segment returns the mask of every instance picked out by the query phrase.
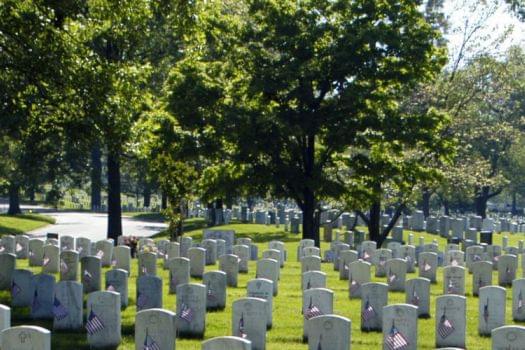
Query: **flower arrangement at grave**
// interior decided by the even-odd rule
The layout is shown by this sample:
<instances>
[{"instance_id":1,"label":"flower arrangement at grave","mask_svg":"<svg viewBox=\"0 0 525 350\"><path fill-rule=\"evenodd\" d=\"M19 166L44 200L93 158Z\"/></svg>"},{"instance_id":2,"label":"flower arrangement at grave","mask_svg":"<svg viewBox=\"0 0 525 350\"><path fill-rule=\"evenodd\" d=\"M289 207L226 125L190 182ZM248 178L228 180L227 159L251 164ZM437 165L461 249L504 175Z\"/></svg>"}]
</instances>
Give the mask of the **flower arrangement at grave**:
<instances>
[{"instance_id":1,"label":"flower arrangement at grave","mask_svg":"<svg viewBox=\"0 0 525 350\"><path fill-rule=\"evenodd\" d=\"M139 238L136 236L123 236L122 240L123 244L131 248L131 256L135 258L137 246L139 241Z\"/></svg>"}]
</instances>

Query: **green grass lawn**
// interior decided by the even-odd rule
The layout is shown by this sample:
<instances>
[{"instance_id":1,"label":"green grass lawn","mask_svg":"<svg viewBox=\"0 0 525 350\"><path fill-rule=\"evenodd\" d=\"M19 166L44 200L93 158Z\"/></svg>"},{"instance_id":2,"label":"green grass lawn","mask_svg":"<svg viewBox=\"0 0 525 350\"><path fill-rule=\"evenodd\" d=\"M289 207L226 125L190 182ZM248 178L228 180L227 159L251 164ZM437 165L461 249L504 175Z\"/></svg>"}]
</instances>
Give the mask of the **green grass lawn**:
<instances>
[{"instance_id":1,"label":"green grass lawn","mask_svg":"<svg viewBox=\"0 0 525 350\"><path fill-rule=\"evenodd\" d=\"M301 342L303 322L301 312L300 263L296 261L296 249L300 236L287 233L277 227L251 224L233 224L220 227L220 229L234 229L237 233L236 237L251 237L258 243L260 256L270 240L279 239L285 242L288 253L288 260L282 270L278 296L273 299L273 327L267 334L267 350L307 349L307 345ZM340 281L332 264L322 264L322 270L328 275L327 287L335 292L334 312L352 320L352 349L362 350L380 349L382 344L382 335L378 333L361 333L360 328L360 300L348 300L348 281ZM227 306L224 311L206 313L206 339L217 336L231 335L231 307L233 301L246 295L246 283L255 276L255 262L250 261L248 274L240 274L238 288L228 288ZM470 274L467 278L467 349L489 349L491 344L490 338L477 336L478 299L471 296L472 278ZM432 318L418 320L418 349L434 349L435 335L435 297L442 295L442 268L438 269L438 284L431 285L431 308ZM135 287L138 272L135 260L129 283L130 306L122 311L122 332L123 340L119 349L134 349ZM77 333L62 332L52 334L52 349L88 349L85 332ZM164 308L175 311L176 295L168 295L168 272L163 270L159 260L158 273L163 278L164 298ZM51 330L52 322L35 322L27 318L28 310L18 309L13 312L13 324L37 324ZM202 340L177 339L177 349L187 350L200 349ZM202 220L194 219L187 222L187 227L197 227L185 234L199 240L202 236ZM446 241L442 238L424 233L414 233L416 243L419 236L425 237L426 243L436 239L443 251ZM405 294L400 292L389 292L389 304L405 302ZM513 324L511 317L511 291L507 288L506 323ZM37 273L40 268L29 268L26 260L17 261L17 268L28 268ZM9 305L10 297L8 292L0 292L0 302ZM509 244L517 246L518 242L523 236L509 235ZM205 267L207 271L219 269L217 265ZM502 235L497 235L494 244L500 244ZM373 281L386 282L386 278L372 278ZM406 278L418 277L416 273L411 273ZM323 243L321 248L328 249L328 243ZM522 276L521 266L516 276ZM494 282L498 275L494 272ZM404 232L406 240L408 232ZM201 280L193 279L193 283Z\"/></svg>"},{"instance_id":2,"label":"green grass lawn","mask_svg":"<svg viewBox=\"0 0 525 350\"><path fill-rule=\"evenodd\" d=\"M47 225L55 223L55 219L49 216L37 214L22 214L13 216L9 215L0 215L0 235L11 234L20 234L43 227Z\"/></svg>"}]
</instances>

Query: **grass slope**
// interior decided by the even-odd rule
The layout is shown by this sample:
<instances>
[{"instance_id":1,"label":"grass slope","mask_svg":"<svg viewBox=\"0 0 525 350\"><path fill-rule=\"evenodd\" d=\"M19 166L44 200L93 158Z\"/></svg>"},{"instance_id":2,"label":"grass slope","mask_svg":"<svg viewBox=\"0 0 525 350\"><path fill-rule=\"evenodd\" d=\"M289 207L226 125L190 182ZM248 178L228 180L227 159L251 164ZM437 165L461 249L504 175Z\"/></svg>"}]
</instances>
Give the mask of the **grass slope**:
<instances>
[{"instance_id":1,"label":"grass slope","mask_svg":"<svg viewBox=\"0 0 525 350\"><path fill-rule=\"evenodd\" d=\"M220 227L220 229L235 229L238 237L250 236L258 243L260 255L267 247L267 242L274 239L280 239L285 242L288 253L288 260L282 270L278 296L274 298L273 319L273 327L267 334L267 350L284 350L307 349L307 345L301 342L303 322L301 312L300 263L296 261L296 249L300 236L286 233L281 229L269 226L250 224L233 224ZM361 333L360 328L360 300L348 300L348 281L340 281L332 264L322 264L322 270L328 275L327 287L335 291L334 312L352 320L352 349L359 350L381 349L383 336L379 333ZM206 313L206 339L217 336L231 335L231 306L233 301L246 295L246 283L255 276L255 262L250 261L248 274L239 274L239 283L237 288L228 288L227 306L224 311ZM472 289L472 276L467 275L467 349L489 349L491 344L490 338L479 337L477 333L478 311L478 299L469 294ZM432 318L418 320L418 349L435 349L435 297L442 295L442 268L438 268L438 284L431 285L431 308ZM134 349L135 287L137 275L137 264L135 259L132 265L133 269L129 283L130 306L122 311L122 343L118 349ZM52 337L52 349L88 349L85 332L77 333L54 333ZM36 322L27 318L28 309L15 309L12 314L14 324L36 324L52 330L52 322ZM176 296L167 294L168 272L163 270L159 260L158 273L163 278L164 308L175 311ZM191 350L201 348L201 340L177 339L177 349ZM186 234L197 239L201 239L203 222L199 220L192 220L187 223L187 227L198 227ZM420 235L429 243L435 238L443 251L446 241L442 238L424 233L414 233L416 241ZM389 292L389 304L404 302L406 294L399 292ZM513 324L511 317L511 291L507 288L506 323ZM10 297L8 292L0 292L0 302L9 305ZM17 268L28 268L37 273L39 268L29 268L26 260L17 261ZM509 243L516 246L523 236L509 235ZM502 235L496 235L494 244L500 244ZM386 278L372 278L373 281L386 282ZM207 266L205 270L216 270L219 266ZM407 278L415 278L418 274L409 274ZM323 242L322 248L327 249L329 245ZM521 266L517 276L522 276ZM201 282L195 278L192 282ZM493 281L497 280L496 272ZM404 232L407 240L408 232Z\"/></svg>"},{"instance_id":2,"label":"grass slope","mask_svg":"<svg viewBox=\"0 0 525 350\"><path fill-rule=\"evenodd\" d=\"M12 216L10 215L0 215L0 235L11 234L15 235L20 234L36 229L43 227L50 224L54 224L55 220L51 217L43 215L37 214L21 214Z\"/></svg>"}]
</instances>

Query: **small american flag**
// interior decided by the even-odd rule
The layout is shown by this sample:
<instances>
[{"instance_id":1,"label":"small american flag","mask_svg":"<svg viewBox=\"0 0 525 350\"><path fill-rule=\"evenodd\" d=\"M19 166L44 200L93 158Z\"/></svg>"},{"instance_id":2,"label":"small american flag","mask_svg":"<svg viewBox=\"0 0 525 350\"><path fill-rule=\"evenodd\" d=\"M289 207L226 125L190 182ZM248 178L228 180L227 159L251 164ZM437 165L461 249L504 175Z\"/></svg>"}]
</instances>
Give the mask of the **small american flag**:
<instances>
[{"instance_id":1,"label":"small american flag","mask_svg":"<svg viewBox=\"0 0 525 350\"><path fill-rule=\"evenodd\" d=\"M4 252L5 251L5 247L2 245L0 245L0 252Z\"/></svg>"},{"instance_id":2,"label":"small american flag","mask_svg":"<svg viewBox=\"0 0 525 350\"><path fill-rule=\"evenodd\" d=\"M146 329L146 335L145 337L143 346L141 350L161 350L160 346L157 343L148 333L148 329Z\"/></svg>"},{"instance_id":3,"label":"small american flag","mask_svg":"<svg viewBox=\"0 0 525 350\"><path fill-rule=\"evenodd\" d=\"M368 252L366 251L364 251L363 254L363 259L366 260L370 259L370 256Z\"/></svg>"},{"instance_id":4,"label":"small american flag","mask_svg":"<svg viewBox=\"0 0 525 350\"><path fill-rule=\"evenodd\" d=\"M113 267L117 265L117 260L115 259L114 258L111 262L111 266L113 266Z\"/></svg>"},{"instance_id":5,"label":"small american flag","mask_svg":"<svg viewBox=\"0 0 525 350\"><path fill-rule=\"evenodd\" d=\"M451 264L450 262L451 266L457 266L459 265L457 260L456 259L452 259Z\"/></svg>"},{"instance_id":6,"label":"small american flag","mask_svg":"<svg viewBox=\"0 0 525 350\"><path fill-rule=\"evenodd\" d=\"M386 259L384 257L380 257L379 260L379 265L383 267L386 263Z\"/></svg>"},{"instance_id":7,"label":"small american flag","mask_svg":"<svg viewBox=\"0 0 525 350\"><path fill-rule=\"evenodd\" d=\"M31 307L32 311L35 311L39 309L41 305L38 299L38 293L36 288L35 287L35 292L33 298L32 305Z\"/></svg>"},{"instance_id":8,"label":"small american flag","mask_svg":"<svg viewBox=\"0 0 525 350\"><path fill-rule=\"evenodd\" d=\"M446 317L444 312L440 320L438 327L438 332L441 338L445 339L446 338L454 332L454 328L452 322L448 319Z\"/></svg>"},{"instance_id":9,"label":"small american flag","mask_svg":"<svg viewBox=\"0 0 525 350\"><path fill-rule=\"evenodd\" d=\"M494 256L493 259L494 262L498 262L499 260L499 256Z\"/></svg>"},{"instance_id":10,"label":"small american flag","mask_svg":"<svg viewBox=\"0 0 525 350\"><path fill-rule=\"evenodd\" d=\"M477 254L476 253L473 257L473 261L478 262L476 261L481 261L481 257Z\"/></svg>"},{"instance_id":11,"label":"small american flag","mask_svg":"<svg viewBox=\"0 0 525 350\"><path fill-rule=\"evenodd\" d=\"M447 293L449 294L453 294L457 292L456 289L456 287L451 278L450 277L448 282L447 289Z\"/></svg>"},{"instance_id":12,"label":"small american flag","mask_svg":"<svg viewBox=\"0 0 525 350\"><path fill-rule=\"evenodd\" d=\"M109 284L106 289L108 291L116 292L116 288L111 284Z\"/></svg>"},{"instance_id":13,"label":"small american flag","mask_svg":"<svg viewBox=\"0 0 525 350\"><path fill-rule=\"evenodd\" d=\"M511 279L512 277L512 268L511 270L510 266L507 266L505 270L505 275L506 273L507 278Z\"/></svg>"},{"instance_id":14,"label":"small american flag","mask_svg":"<svg viewBox=\"0 0 525 350\"><path fill-rule=\"evenodd\" d=\"M420 301L420 298L417 293L415 287L413 287L412 292L411 300L411 304L418 306Z\"/></svg>"},{"instance_id":15,"label":"small american flag","mask_svg":"<svg viewBox=\"0 0 525 350\"><path fill-rule=\"evenodd\" d=\"M91 308L88 318L88 320L85 327L89 335L92 335L98 332L103 330L105 327L101 319L94 313L92 309Z\"/></svg>"},{"instance_id":16,"label":"small american flag","mask_svg":"<svg viewBox=\"0 0 525 350\"><path fill-rule=\"evenodd\" d=\"M360 287L360 283L353 279L352 280L352 276L350 276L350 289L351 293L355 293Z\"/></svg>"},{"instance_id":17,"label":"small american flag","mask_svg":"<svg viewBox=\"0 0 525 350\"><path fill-rule=\"evenodd\" d=\"M520 314L522 312L523 308L523 302L522 291L520 290L518 297L517 308L517 310Z\"/></svg>"},{"instance_id":18,"label":"small american flag","mask_svg":"<svg viewBox=\"0 0 525 350\"><path fill-rule=\"evenodd\" d=\"M407 254L406 256L405 254L405 259L409 265L410 263L411 265L412 259L412 257L411 256Z\"/></svg>"},{"instance_id":19,"label":"small american flag","mask_svg":"<svg viewBox=\"0 0 525 350\"><path fill-rule=\"evenodd\" d=\"M395 326L394 324L393 324L389 333L385 341L387 346L391 350L403 350L408 349L408 341L403 334L399 332L399 331Z\"/></svg>"},{"instance_id":20,"label":"small american flag","mask_svg":"<svg viewBox=\"0 0 525 350\"><path fill-rule=\"evenodd\" d=\"M22 290L18 284L16 284L13 280L11 290L12 296L16 296L21 293Z\"/></svg>"},{"instance_id":21,"label":"small american flag","mask_svg":"<svg viewBox=\"0 0 525 350\"><path fill-rule=\"evenodd\" d=\"M33 257L34 256L34 252L31 250L29 250L29 257Z\"/></svg>"},{"instance_id":22,"label":"small american flag","mask_svg":"<svg viewBox=\"0 0 525 350\"><path fill-rule=\"evenodd\" d=\"M181 310L180 315L179 317L188 323L191 323L193 319L193 312L192 310L187 304L183 303L181 305Z\"/></svg>"},{"instance_id":23,"label":"small american flag","mask_svg":"<svg viewBox=\"0 0 525 350\"><path fill-rule=\"evenodd\" d=\"M247 334L245 328L244 318L244 314L241 314L241 317L238 324L238 331L241 338L245 339L247 338Z\"/></svg>"},{"instance_id":24,"label":"small american flag","mask_svg":"<svg viewBox=\"0 0 525 350\"><path fill-rule=\"evenodd\" d=\"M389 269L388 279L389 283L392 283L396 281L397 277L397 275L390 270Z\"/></svg>"},{"instance_id":25,"label":"small american flag","mask_svg":"<svg viewBox=\"0 0 525 350\"><path fill-rule=\"evenodd\" d=\"M45 254L43 257L43 266L47 266L50 262L50 260Z\"/></svg>"},{"instance_id":26,"label":"small american flag","mask_svg":"<svg viewBox=\"0 0 525 350\"><path fill-rule=\"evenodd\" d=\"M489 316L489 311L488 306L489 308L489 301L487 297L487 299L483 309L483 318L486 324L487 323L490 315Z\"/></svg>"},{"instance_id":27,"label":"small american flag","mask_svg":"<svg viewBox=\"0 0 525 350\"><path fill-rule=\"evenodd\" d=\"M21 252L23 249L22 245L20 243L16 243L16 252Z\"/></svg>"},{"instance_id":28,"label":"small american flag","mask_svg":"<svg viewBox=\"0 0 525 350\"><path fill-rule=\"evenodd\" d=\"M81 253L83 250L83 246L82 248L81 246L77 248L78 253Z\"/></svg>"},{"instance_id":29,"label":"small american flag","mask_svg":"<svg viewBox=\"0 0 525 350\"><path fill-rule=\"evenodd\" d=\"M376 314L374 309L371 304L370 304L368 299L367 299L361 316L363 321L366 322L370 320L375 317Z\"/></svg>"},{"instance_id":30,"label":"small american flag","mask_svg":"<svg viewBox=\"0 0 525 350\"><path fill-rule=\"evenodd\" d=\"M148 272L147 269L145 265L142 265L141 268L141 273L145 275L149 273Z\"/></svg>"},{"instance_id":31,"label":"small american flag","mask_svg":"<svg viewBox=\"0 0 525 350\"><path fill-rule=\"evenodd\" d=\"M67 263L63 260L61 260L60 265L61 272L65 274L66 273L70 270L69 269Z\"/></svg>"},{"instance_id":32,"label":"small american flag","mask_svg":"<svg viewBox=\"0 0 525 350\"><path fill-rule=\"evenodd\" d=\"M142 309L143 308L145 307L148 302L148 298L145 294L145 293L138 292L137 303L138 308Z\"/></svg>"},{"instance_id":33,"label":"small american flag","mask_svg":"<svg viewBox=\"0 0 525 350\"><path fill-rule=\"evenodd\" d=\"M102 259L104 255L104 254L103 250L98 250L98 253L97 251L96 256Z\"/></svg>"},{"instance_id":34,"label":"small american flag","mask_svg":"<svg viewBox=\"0 0 525 350\"><path fill-rule=\"evenodd\" d=\"M60 321L61 320L68 316L68 311L62 304L55 295L54 299L52 313L53 311L54 318Z\"/></svg>"},{"instance_id":35,"label":"small american flag","mask_svg":"<svg viewBox=\"0 0 525 350\"><path fill-rule=\"evenodd\" d=\"M308 320L314 317L323 315L323 314L319 308L317 306L313 305L312 299L310 297L310 302L304 315L305 320Z\"/></svg>"},{"instance_id":36,"label":"small american flag","mask_svg":"<svg viewBox=\"0 0 525 350\"><path fill-rule=\"evenodd\" d=\"M91 283L92 279L93 281L93 277L92 275L88 270L84 270L83 277L84 277L84 281L87 283Z\"/></svg>"},{"instance_id":37,"label":"small american flag","mask_svg":"<svg viewBox=\"0 0 525 350\"><path fill-rule=\"evenodd\" d=\"M431 270L431 265L425 260L423 263L423 271L427 272Z\"/></svg>"},{"instance_id":38,"label":"small american flag","mask_svg":"<svg viewBox=\"0 0 525 350\"><path fill-rule=\"evenodd\" d=\"M480 275L480 278L478 280L478 288L480 288L484 286L484 283Z\"/></svg>"},{"instance_id":39,"label":"small american flag","mask_svg":"<svg viewBox=\"0 0 525 350\"><path fill-rule=\"evenodd\" d=\"M216 295L212 287L208 285L207 290L207 299L211 301L216 301L217 299Z\"/></svg>"}]
</instances>

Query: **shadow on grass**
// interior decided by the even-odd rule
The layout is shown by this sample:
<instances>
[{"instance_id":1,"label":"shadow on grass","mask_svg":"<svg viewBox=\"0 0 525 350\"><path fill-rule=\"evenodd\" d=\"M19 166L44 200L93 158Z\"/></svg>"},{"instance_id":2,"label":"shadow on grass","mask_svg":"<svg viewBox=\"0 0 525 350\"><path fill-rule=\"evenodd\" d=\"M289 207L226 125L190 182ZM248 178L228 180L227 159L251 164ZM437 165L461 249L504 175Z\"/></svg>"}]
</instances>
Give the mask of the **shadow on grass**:
<instances>
[{"instance_id":1,"label":"shadow on grass","mask_svg":"<svg viewBox=\"0 0 525 350\"><path fill-rule=\"evenodd\" d=\"M164 223L167 219L165 215L161 213L155 212L151 212L149 213L141 213L134 215L129 218L131 220L143 221L150 222L159 222Z\"/></svg>"},{"instance_id":2,"label":"shadow on grass","mask_svg":"<svg viewBox=\"0 0 525 350\"><path fill-rule=\"evenodd\" d=\"M13 215L1 214L0 217L16 218L21 219L25 219L35 221L43 222L51 224L55 224L56 220L53 218L49 216L36 214L21 214Z\"/></svg>"}]
</instances>

